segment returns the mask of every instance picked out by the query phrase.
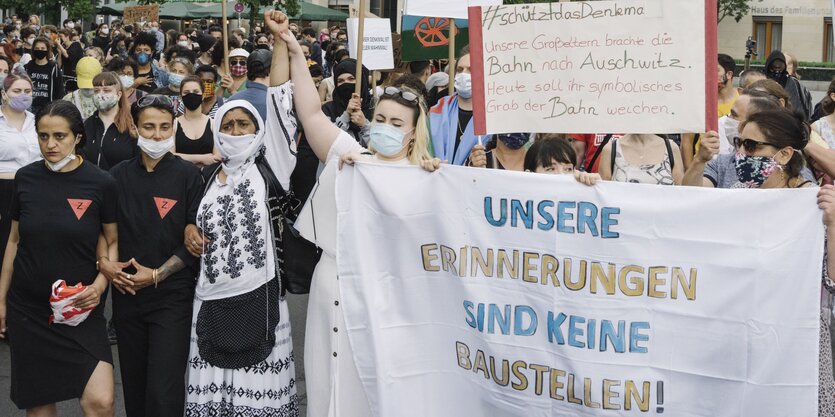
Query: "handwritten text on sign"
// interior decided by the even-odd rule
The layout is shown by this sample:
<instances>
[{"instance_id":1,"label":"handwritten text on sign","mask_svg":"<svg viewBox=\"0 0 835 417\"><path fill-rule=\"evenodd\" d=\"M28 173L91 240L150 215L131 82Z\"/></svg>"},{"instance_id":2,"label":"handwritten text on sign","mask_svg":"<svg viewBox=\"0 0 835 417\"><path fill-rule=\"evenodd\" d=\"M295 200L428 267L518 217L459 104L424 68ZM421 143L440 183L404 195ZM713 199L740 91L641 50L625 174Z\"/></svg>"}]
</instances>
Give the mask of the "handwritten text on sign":
<instances>
[{"instance_id":1,"label":"handwritten text on sign","mask_svg":"<svg viewBox=\"0 0 835 417\"><path fill-rule=\"evenodd\" d=\"M484 107L488 134L522 131L559 132L634 133L700 131L705 128L705 36L704 3L699 1L679 1L637 0L613 2L607 1L559 3L482 7L482 22L470 22L471 27L480 23L482 34Z\"/></svg>"},{"instance_id":2,"label":"handwritten text on sign","mask_svg":"<svg viewBox=\"0 0 835 417\"><path fill-rule=\"evenodd\" d=\"M815 190L795 190L773 193L681 187L658 187L608 182L587 188L570 177L446 166L431 175L413 167L358 164L337 174L337 258L341 301L356 366L375 417L425 417L624 417L628 416L717 417L806 416L817 414L819 308L823 237ZM769 219L781 212L795 213L777 234L770 232ZM745 219L726 215L745 211ZM750 206L769 208L751 214Z\"/></svg>"}]
</instances>

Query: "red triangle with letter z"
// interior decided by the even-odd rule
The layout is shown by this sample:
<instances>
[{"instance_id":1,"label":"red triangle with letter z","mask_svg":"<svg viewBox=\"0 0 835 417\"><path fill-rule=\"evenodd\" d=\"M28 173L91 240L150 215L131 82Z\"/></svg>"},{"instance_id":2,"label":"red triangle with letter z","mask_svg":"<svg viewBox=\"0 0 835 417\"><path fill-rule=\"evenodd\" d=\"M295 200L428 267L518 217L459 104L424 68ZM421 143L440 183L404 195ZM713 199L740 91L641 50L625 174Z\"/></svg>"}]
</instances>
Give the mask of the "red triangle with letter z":
<instances>
[{"instance_id":1,"label":"red triangle with letter z","mask_svg":"<svg viewBox=\"0 0 835 417\"><path fill-rule=\"evenodd\" d=\"M161 220L167 215L177 202L176 200L158 197L154 197L154 200L159 213Z\"/></svg>"},{"instance_id":2,"label":"red triangle with letter z","mask_svg":"<svg viewBox=\"0 0 835 417\"><path fill-rule=\"evenodd\" d=\"M71 208L79 221L83 215L84 215L91 204L93 200L85 199L74 199L68 198L67 200Z\"/></svg>"}]
</instances>

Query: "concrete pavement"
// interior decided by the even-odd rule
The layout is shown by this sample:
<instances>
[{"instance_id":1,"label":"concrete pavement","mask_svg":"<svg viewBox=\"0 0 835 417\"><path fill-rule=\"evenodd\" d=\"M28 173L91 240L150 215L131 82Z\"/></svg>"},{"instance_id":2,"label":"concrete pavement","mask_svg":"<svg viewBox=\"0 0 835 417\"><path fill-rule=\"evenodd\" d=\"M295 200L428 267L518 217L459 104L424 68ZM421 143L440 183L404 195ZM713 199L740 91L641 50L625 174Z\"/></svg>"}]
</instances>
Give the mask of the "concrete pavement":
<instances>
[{"instance_id":1,"label":"concrete pavement","mask_svg":"<svg viewBox=\"0 0 835 417\"><path fill-rule=\"evenodd\" d=\"M306 393L304 375L304 337L308 295L294 295L290 294L287 298L289 306L293 339L296 373L297 377L296 382L297 391L300 399L301 417L306 416ZM25 411L17 409L9 398L10 386L10 355L8 346L4 341L0 343L0 417L25 417ZM121 376L116 346L112 346L115 370L116 417L125 417L124 402L122 393ZM58 414L62 417L83 417L82 413L77 400L58 403ZM110 315L110 302L106 306L106 316Z\"/></svg>"}]
</instances>

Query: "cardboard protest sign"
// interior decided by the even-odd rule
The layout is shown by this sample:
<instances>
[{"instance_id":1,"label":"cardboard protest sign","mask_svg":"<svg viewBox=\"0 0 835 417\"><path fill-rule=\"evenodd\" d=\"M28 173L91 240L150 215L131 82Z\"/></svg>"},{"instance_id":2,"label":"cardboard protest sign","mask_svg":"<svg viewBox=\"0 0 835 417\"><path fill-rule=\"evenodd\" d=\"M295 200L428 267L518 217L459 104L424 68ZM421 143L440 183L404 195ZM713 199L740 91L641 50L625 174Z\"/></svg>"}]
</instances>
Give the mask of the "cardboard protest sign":
<instances>
[{"instance_id":1,"label":"cardboard protest sign","mask_svg":"<svg viewBox=\"0 0 835 417\"><path fill-rule=\"evenodd\" d=\"M385 18L364 18L364 27L363 55L362 64L370 70L385 70L394 68L394 59L391 28L389 19ZM350 55L353 59L357 57L358 33L358 18L349 18L347 21L347 29L349 40Z\"/></svg>"},{"instance_id":2,"label":"cardboard protest sign","mask_svg":"<svg viewBox=\"0 0 835 417\"><path fill-rule=\"evenodd\" d=\"M337 254L340 300L358 373L375 416L431 417L595 417L646 416L707 417L817 416L820 291L824 235L814 189L767 192L650 186L605 181L589 188L564 175L543 175L447 166L429 175L418 168L363 163L343 169L337 176ZM774 216L781 218L780 233L773 233Z\"/></svg>"},{"instance_id":3,"label":"cardboard protest sign","mask_svg":"<svg viewBox=\"0 0 835 417\"><path fill-rule=\"evenodd\" d=\"M715 131L717 125L716 0L677 1L636 0L628 2L600 1L549 3L471 8L469 25L475 125L476 133L541 132L566 133L576 132L613 133L670 133L701 132L708 128Z\"/></svg>"},{"instance_id":4,"label":"cardboard protest sign","mask_svg":"<svg viewBox=\"0 0 835 417\"><path fill-rule=\"evenodd\" d=\"M437 16L460 19L464 19L468 18L468 13L467 8L471 6L501 5L503 0L406 0L404 15L419 16Z\"/></svg>"},{"instance_id":5,"label":"cardboard protest sign","mask_svg":"<svg viewBox=\"0 0 835 417\"><path fill-rule=\"evenodd\" d=\"M134 6L125 7L123 13L123 24L133 24L139 22L144 22L159 21L159 4L152 4L148 5Z\"/></svg>"},{"instance_id":6,"label":"cardboard protest sign","mask_svg":"<svg viewBox=\"0 0 835 417\"><path fill-rule=\"evenodd\" d=\"M403 41L402 60L407 62L436 59L447 59L449 55L448 47L449 43L449 32L450 18L436 17L412 16L404 15L402 19L401 32ZM455 45L460 49L469 43L468 20L464 19L455 19Z\"/></svg>"}]
</instances>

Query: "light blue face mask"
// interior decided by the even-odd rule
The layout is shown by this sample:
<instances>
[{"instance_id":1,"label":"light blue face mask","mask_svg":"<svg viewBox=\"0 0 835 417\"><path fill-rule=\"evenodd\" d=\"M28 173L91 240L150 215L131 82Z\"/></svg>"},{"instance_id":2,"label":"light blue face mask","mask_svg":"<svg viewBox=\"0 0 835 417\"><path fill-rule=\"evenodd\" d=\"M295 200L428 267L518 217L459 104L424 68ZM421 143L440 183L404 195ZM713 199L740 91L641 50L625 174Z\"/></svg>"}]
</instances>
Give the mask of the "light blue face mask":
<instances>
[{"instance_id":1,"label":"light blue face mask","mask_svg":"<svg viewBox=\"0 0 835 417\"><path fill-rule=\"evenodd\" d=\"M180 88L181 83L184 78L184 76L177 74L170 73L169 75L169 79L168 79L170 87L171 87L176 90Z\"/></svg>"},{"instance_id":2,"label":"light blue face mask","mask_svg":"<svg viewBox=\"0 0 835 417\"><path fill-rule=\"evenodd\" d=\"M396 127L386 123L372 122L369 129L370 141L370 146L379 154L386 157L391 157L399 153L404 147L403 139L406 135L403 131Z\"/></svg>"}]
</instances>

